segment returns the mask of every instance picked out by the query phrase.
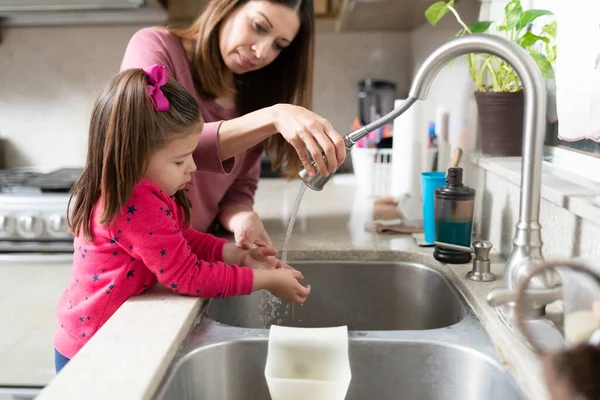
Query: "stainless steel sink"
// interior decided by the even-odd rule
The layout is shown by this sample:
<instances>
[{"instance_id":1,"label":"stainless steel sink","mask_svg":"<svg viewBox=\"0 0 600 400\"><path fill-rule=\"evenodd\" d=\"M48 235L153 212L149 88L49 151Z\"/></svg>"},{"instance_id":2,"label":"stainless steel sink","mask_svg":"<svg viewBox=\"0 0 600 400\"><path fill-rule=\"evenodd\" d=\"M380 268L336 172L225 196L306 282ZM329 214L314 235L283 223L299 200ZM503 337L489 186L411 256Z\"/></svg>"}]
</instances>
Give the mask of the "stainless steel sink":
<instances>
[{"instance_id":1,"label":"stainless steel sink","mask_svg":"<svg viewBox=\"0 0 600 400\"><path fill-rule=\"evenodd\" d=\"M291 264L304 274L304 284L310 284L312 288L311 294L304 305L291 305L271 296L269 292L256 292L250 296L229 298L224 300L212 300L208 308L207 316L221 323L239 327L267 329L273 324L303 327L323 327L345 325L351 330L419 330L434 329L452 325L460 321L464 314L464 308L457 293L446 277L436 270L421 264L402 262L303 261Z\"/></svg>"},{"instance_id":2,"label":"stainless steel sink","mask_svg":"<svg viewBox=\"0 0 600 400\"><path fill-rule=\"evenodd\" d=\"M352 379L346 400L382 399L425 400L509 400L526 398L506 369L501 366L503 362L486 332L463 297L442 270L410 262L302 261L290 263L305 274L305 281L313 286L313 292L305 305L286 309L285 304L270 308L264 305L260 294L221 301L211 301L201 318L188 335L154 395L154 400L270 400L264 374L270 324L316 327L325 326L349 325L349 349Z\"/></svg>"},{"instance_id":3,"label":"stainless steel sink","mask_svg":"<svg viewBox=\"0 0 600 400\"><path fill-rule=\"evenodd\" d=\"M492 357L470 347L431 340L410 340L351 338L349 350L352 378L346 400L385 399L422 400L511 400L524 398L511 378ZM264 337L251 339L236 339L205 346L189 353L179 361L155 400L175 399L180 400L270 400L269 393L264 374L267 351L268 339ZM478 340L477 336L470 339Z\"/></svg>"}]
</instances>

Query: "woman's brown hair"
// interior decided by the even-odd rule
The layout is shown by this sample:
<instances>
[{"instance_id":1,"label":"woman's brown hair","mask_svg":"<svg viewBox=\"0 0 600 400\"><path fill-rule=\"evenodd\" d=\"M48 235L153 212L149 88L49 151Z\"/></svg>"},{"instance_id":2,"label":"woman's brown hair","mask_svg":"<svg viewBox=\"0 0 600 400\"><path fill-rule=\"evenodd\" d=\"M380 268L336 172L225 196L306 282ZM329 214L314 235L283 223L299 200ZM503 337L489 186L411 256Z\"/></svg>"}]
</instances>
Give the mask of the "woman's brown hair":
<instances>
[{"instance_id":1,"label":"woman's brown hair","mask_svg":"<svg viewBox=\"0 0 600 400\"><path fill-rule=\"evenodd\" d=\"M117 216L131 196L135 185L143 178L152 153L162 148L172 139L200 131L201 126L199 106L193 96L173 80L169 80L161 89L169 103L168 111L154 111L153 102L147 91L148 80L145 72L141 69L128 69L114 76L108 83L97 98L93 108L89 130L88 147L86 164L80 177L73 187L69 204L74 200L73 210L68 221L71 230L76 236L82 227L86 240L91 241L90 223L94 206L101 198L103 210L98 222L103 225L108 224ZM178 191L175 195L176 200L184 207L186 224L190 225L190 205L183 191Z\"/></svg>"},{"instance_id":2,"label":"woman's brown hair","mask_svg":"<svg viewBox=\"0 0 600 400\"><path fill-rule=\"evenodd\" d=\"M314 47L314 13L312 0L263 0L284 5L297 11L300 18L300 28L292 43L281 52L272 63L262 69L244 74L234 76L236 99L237 110L243 114L280 103L287 103L302 106L308 109L312 109L312 90ZM194 44L191 63L196 87L200 94L208 98L215 98L217 94L223 91L223 76L225 65L219 49L219 28L224 20L235 9L249 0L211 0L202 13L192 25L186 29L169 29L173 34ZM273 169L281 168L285 177L290 178L296 177L302 164L294 148L280 135L273 135L266 140L266 151Z\"/></svg>"}]
</instances>

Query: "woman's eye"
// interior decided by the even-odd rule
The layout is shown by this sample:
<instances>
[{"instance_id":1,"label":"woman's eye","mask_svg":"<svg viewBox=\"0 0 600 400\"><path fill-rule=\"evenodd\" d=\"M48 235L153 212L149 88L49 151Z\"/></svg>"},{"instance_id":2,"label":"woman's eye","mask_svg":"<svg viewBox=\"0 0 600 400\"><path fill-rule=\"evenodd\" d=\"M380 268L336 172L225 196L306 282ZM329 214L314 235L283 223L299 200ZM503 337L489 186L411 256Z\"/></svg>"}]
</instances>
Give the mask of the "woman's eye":
<instances>
[{"instance_id":1,"label":"woman's eye","mask_svg":"<svg viewBox=\"0 0 600 400\"><path fill-rule=\"evenodd\" d=\"M265 28L261 25L255 22L254 24L257 31L258 32L262 34L267 32Z\"/></svg>"},{"instance_id":2,"label":"woman's eye","mask_svg":"<svg viewBox=\"0 0 600 400\"><path fill-rule=\"evenodd\" d=\"M183 166L184 162L183 161L179 161L174 163L178 166Z\"/></svg>"},{"instance_id":3,"label":"woman's eye","mask_svg":"<svg viewBox=\"0 0 600 400\"><path fill-rule=\"evenodd\" d=\"M276 43L274 43L274 46L276 50L280 52L281 51L286 47L284 47Z\"/></svg>"}]
</instances>

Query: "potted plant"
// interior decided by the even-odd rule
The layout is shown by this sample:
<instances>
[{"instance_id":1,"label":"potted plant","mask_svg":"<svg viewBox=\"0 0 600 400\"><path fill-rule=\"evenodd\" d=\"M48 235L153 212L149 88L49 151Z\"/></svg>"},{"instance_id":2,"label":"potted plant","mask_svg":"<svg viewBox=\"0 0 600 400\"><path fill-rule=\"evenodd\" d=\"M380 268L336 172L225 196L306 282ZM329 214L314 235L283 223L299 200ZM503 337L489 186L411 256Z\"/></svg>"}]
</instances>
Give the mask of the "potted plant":
<instances>
[{"instance_id":1,"label":"potted plant","mask_svg":"<svg viewBox=\"0 0 600 400\"><path fill-rule=\"evenodd\" d=\"M523 88L520 80L513 68L500 58L487 54L472 54L467 55L469 73L475 84L475 98L477 103L481 138L481 149L484 154L498 156L522 156L522 148L523 109L524 105ZM538 17L553 15L552 11L537 9L523 11L520 0L512 0L505 6L503 22L496 27L498 31L504 32L506 38L516 43L528 52L539 67L543 77L549 80L554 80L553 64L556 58L556 20L546 23L536 34L532 32L531 25ZM469 34L487 33L493 21L478 21L468 26L463 21L454 7L454 0L436 2L427 8L424 16L433 27L450 11L462 28L454 35L457 37Z\"/></svg>"}]
</instances>

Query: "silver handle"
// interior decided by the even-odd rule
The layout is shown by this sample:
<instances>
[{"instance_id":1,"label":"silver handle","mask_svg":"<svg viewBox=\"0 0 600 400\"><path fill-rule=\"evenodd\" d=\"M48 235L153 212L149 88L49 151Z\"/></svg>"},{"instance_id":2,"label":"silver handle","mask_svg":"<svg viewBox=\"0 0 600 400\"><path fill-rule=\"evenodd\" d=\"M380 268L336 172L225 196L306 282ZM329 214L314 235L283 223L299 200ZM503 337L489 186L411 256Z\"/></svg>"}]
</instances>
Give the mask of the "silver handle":
<instances>
[{"instance_id":1,"label":"silver handle","mask_svg":"<svg viewBox=\"0 0 600 400\"><path fill-rule=\"evenodd\" d=\"M549 304L562 298L562 287L555 287L557 288L545 289L524 290L524 298L528 301L541 302L539 303ZM487 301L490 306L497 307L512 302L516 302L517 292L518 291L500 288L497 288L490 291L487 296Z\"/></svg>"},{"instance_id":2,"label":"silver handle","mask_svg":"<svg viewBox=\"0 0 600 400\"><path fill-rule=\"evenodd\" d=\"M465 252L472 253L474 254L475 252L473 248L447 243L436 241L433 243L439 247L453 250Z\"/></svg>"}]
</instances>

